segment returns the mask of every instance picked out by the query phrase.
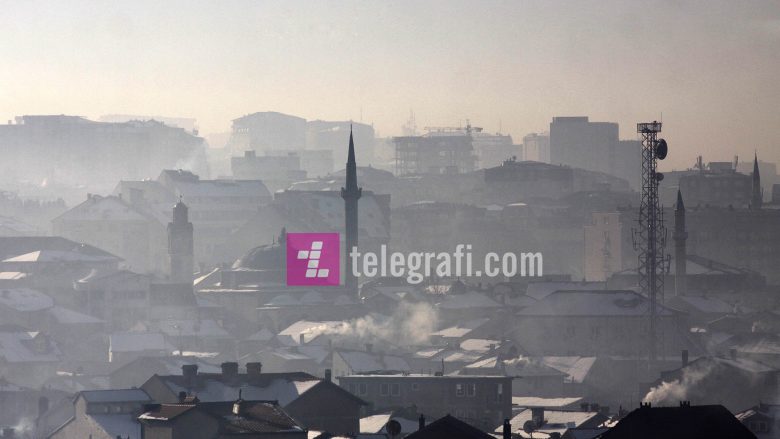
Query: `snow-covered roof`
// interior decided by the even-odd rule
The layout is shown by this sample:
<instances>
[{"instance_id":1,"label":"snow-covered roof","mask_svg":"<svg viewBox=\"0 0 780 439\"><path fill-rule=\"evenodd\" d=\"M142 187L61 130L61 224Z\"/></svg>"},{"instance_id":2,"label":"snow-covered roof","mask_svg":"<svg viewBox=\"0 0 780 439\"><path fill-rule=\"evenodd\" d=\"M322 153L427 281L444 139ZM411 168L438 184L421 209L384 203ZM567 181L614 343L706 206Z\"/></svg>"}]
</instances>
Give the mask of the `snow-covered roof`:
<instances>
[{"instance_id":1,"label":"snow-covered roof","mask_svg":"<svg viewBox=\"0 0 780 439\"><path fill-rule=\"evenodd\" d=\"M166 342L163 334L154 332L125 332L121 333L114 333L109 336L110 352L139 352L152 350L153 351L166 351L173 348Z\"/></svg>"},{"instance_id":2,"label":"snow-covered roof","mask_svg":"<svg viewBox=\"0 0 780 439\"><path fill-rule=\"evenodd\" d=\"M59 324L98 324L105 323L104 321L91 315L85 314L66 308L58 306L55 306L47 311Z\"/></svg>"},{"instance_id":3,"label":"snow-covered roof","mask_svg":"<svg viewBox=\"0 0 780 439\"><path fill-rule=\"evenodd\" d=\"M471 332L489 321L489 318L481 318L462 323L451 327L445 328L431 334L433 336L439 336L447 338L461 338L467 336Z\"/></svg>"},{"instance_id":4,"label":"snow-covered roof","mask_svg":"<svg viewBox=\"0 0 780 439\"><path fill-rule=\"evenodd\" d=\"M547 356L543 358L543 362L547 365L556 369L566 374L567 376L566 381L574 383L582 383L590 372L597 359L596 357L561 356Z\"/></svg>"},{"instance_id":5,"label":"snow-covered roof","mask_svg":"<svg viewBox=\"0 0 780 439\"><path fill-rule=\"evenodd\" d=\"M27 288L14 288L12 289L4 289L0 290L0 305L7 307L19 312L31 312L43 310L50 308L55 304L51 297L39 291Z\"/></svg>"},{"instance_id":6,"label":"snow-covered roof","mask_svg":"<svg viewBox=\"0 0 780 439\"><path fill-rule=\"evenodd\" d=\"M555 432L563 434L569 429L578 427L595 418L604 416L597 412L553 410L544 410L544 417L545 423L534 431L534 436L538 432L547 434ZM532 409L527 409L520 412L510 420L511 430L513 434L525 433L523 427L525 423L532 420ZM504 427L500 426L493 432L500 433Z\"/></svg>"},{"instance_id":7,"label":"snow-covered roof","mask_svg":"<svg viewBox=\"0 0 780 439\"><path fill-rule=\"evenodd\" d=\"M47 345L46 349L39 351L35 350L36 337L43 337L42 334L35 332L0 332L0 355L5 361L10 363L33 362L59 362L61 359L61 352L53 341L46 340Z\"/></svg>"},{"instance_id":8,"label":"snow-covered roof","mask_svg":"<svg viewBox=\"0 0 780 439\"><path fill-rule=\"evenodd\" d=\"M503 306L484 294L475 291L471 291L463 294L447 294L444 298L437 306L444 309L463 309L486 308L497 308Z\"/></svg>"},{"instance_id":9,"label":"snow-covered roof","mask_svg":"<svg viewBox=\"0 0 780 439\"><path fill-rule=\"evenodd\" d=\"M580 403L583 399L582 397L559 397L555 398L535 397L524 397L512 396L512 404L519 407L530 408L540 407L545 408L558 408L573 407Z\"/></svg>"},{"instance_id":10,"label":"snow-covered roof","mask_svg":"<svg viewBox=\"0 0 780 439\"><path fill-rule=\"evenodd\" d=\"M257 332L256 332L244 339L246 341L258 341L265 342L270 341L274 337L273 333L266 328L263 328Z\"/></svg>"},{"instance_id":11,"label":"snow-covered roof","mask_svg":"<svg viewBox=\"0 0 780 439\"><path fill-rule=\"evenodd\" d=\"M251 384L240 384L243 399L248 400L277 401L282 407L287 405L322 381L318 379L300 381L280 378L273 380L265 386L261 387ZM198 388L196 395L200 400L206 402L235 400L239 385L234 386L215 379L204 379L203 386ZM189 390L180 386L172 380L167 380L167 386L176 393Z\"/></svg>"},{"instance_id":12,"label":"snow-covered roof","mask_svg":"<svg viewBox=\"0 0 780 439\"><path fill-rule=\"evenodd\" d=\"M582 290L589 291L603 289L605 284L602 282L580 282L568 281L554 282L533 282L528 285L526 295L538 300L542 299L557 291L567 291Z\"/></svg>"},{"instance_id":13,"label":"snow-covered roof","mask_svg":"<svg viewBox=\"0 0 780 439\"><path fill-rule=\"evenodd\" d=\"M91 255L75 251L47 250L39 250L5 259L3 262L86 262L99 262L114 261L119 259L113 256Z\"/></svg>"},{"instance_id":14,"label":"snow-covered roof","mask_svg":"<svg viewBox=\"0 0 780 439\"><path fill-rule=\"evenodd\" d=\"M415 431L419 428L419 424L417 420L412 420L404 418L392 416L392 413L382 413L360 418L360 433L377 434L381 433L386 434L386 424L392 419L398 421L401 426L401 433L410 433Z\"/></svg>"},{"instance_id":15,"label":"snow-covered roof","mask_svg":"<svg viewBox=\"0 0 780 439\"><path fill-rule=\"evenodd\" d=\"M460 348L467 351L471 351L481 353L485 353L490 351L492 346L494 348L500 345L500 340L480 339L468 339L460 342Z\"/></svg>"},{"instance_id":16,"label":"snow-covered roof","mask_svg":"<svg viewBox=\"0 0 780 439\"><path fill-rule=\"evenodd\" d=\"M409 371L411 366L402 358L397 356L355 351L341 351L337 353L348 365L352 373L359 373L390 370L395 371Z\"/></svg>"},{"instance_id":17,"label":"snow-covered roof","mask_svg":"<svg viewBox=\"0 0 780 439\"><path fill-rule=\"evenodd\" d=\"M319 336L328 332L337 330L337 328L343 325L343 321L313 321L301 320L292 324L280 332L277 336L277 340L284 345L289 346L296 346L300 344L300 336L303 335L305 344Z\"/></svg>"},{"instance_id":18,"label":"snow-covered roof","mask_svg":"<svg viewBox=\"0 0 780 439\"><path fill-rule=\"evenodd\" d=\"M162 320L159 324L160 331L167 335L172 337L177 336L189 336L205 338L214 338L223 339L231 337L229 333L224 329L213 319L191 319L189 320Z\"/></svg>"},{"instance_id":19,"label":"snow-covered roof","mask_svg":"<svg viewBox=\"0 0 780 439\"><path fill-rule=\"evenodd\" d=\"M141 425L133 414L91 414L90 416L98 426L106 432L107 437L131 439L141 439Z\"/></svg>"},{"instance_id":20,"label":"snow-covered roof","mask_svg":"<svg viewBox=\"0 0 780 439\"><path fill-rule=\"evenodd\" d=\"M594 291L559 291L552 293L535 304L518 311L517 316L545 316L562 318L572 316L646 316L649 312L650 301L634 291L626 290L598 290ZM674 314L670 309L658 304L658 316L670 316Z\"/></svg>"},{"instance_id":21,"label":"snow-covered roof","mask_svg":"<svg viewBox=\"0 0 780 439\"><path fill-rule=\"evenodd\" d=\"M84 391L79 394L87 401L96 403L119 402L144 402L152 400L145 391L141 389L112 389L110 390L96 390Z\"/></svg>"}]
</instances>

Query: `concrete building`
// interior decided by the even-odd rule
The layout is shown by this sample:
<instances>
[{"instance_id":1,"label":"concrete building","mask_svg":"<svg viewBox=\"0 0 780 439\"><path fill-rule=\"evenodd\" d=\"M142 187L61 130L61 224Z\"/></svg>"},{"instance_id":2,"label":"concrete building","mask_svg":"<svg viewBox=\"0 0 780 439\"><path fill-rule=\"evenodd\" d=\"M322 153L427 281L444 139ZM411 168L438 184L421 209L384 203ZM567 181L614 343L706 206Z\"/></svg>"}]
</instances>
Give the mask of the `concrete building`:
<instances>
[{"instance_id":1,"label":"concrete building","mask_svg":"<svg viewBox=\"0 0 780 439\"><path fill-rule=\"evenodd\" d=\"M343 147L347 140L347 132L354 136L355 143L358 148L357 152L363 164L368 165L374 161L374 155L375 131L372 125L350 121L332 121L315 120L306 122L306 150L319 151L330 151L332 155L332 161L338 166L347 161L347 152ZM325 175L317 173L312 175Z\"/></svg>"},{"instance_id":2,"label":"concrete building","mask_svg":"<svg viewBox=\"0 0 780 439\"><path fill-rule=\"evenodd\" d=\"M73 402L74 416L47 437L51 439L89 438L98 439L112 439L121 438L142 439L141 425L136 418L146 404L151 403L151 398L141 389L123 389L121 390L106 390L84 391L79 393Z\"/></svg>"},{"instance_id":3,"label":"concrete building","mask_svg":"<svg viewBox=\"0 0 780 439\"><path fill-rule=\"evenodd\" d=\"M550 163L567 165L610 174L625 179L637 191L639 187L639 170L641 166L641 143L637 141L619 141L619 124L608 122L592 122L586 117L554 117L550 125Z\"/></svg>"},{"instance_id":4,"label":"concrete building","mask_svg":"<svg viewBox=\"0 0 780 439\"><path fill-rule=\"evenodd\" d=\"M550 140L549 133L545 132L546 133L531 133L523 137L523 153L521 156L523 161L534 161L546 163L550 163Z\"/></svg>"},{"instance_id":5,"label":"concrete building","mask_svg":"<svg viewBox=\"0 0 780 439\"><path fill-rule=\"evenodd\" d=\"M430 133L422 136L409 136L393 138L395 146L395 174L399 176L421 174L453 174L468 173L475 170L477 158L474 152L473 139L471 135L434 135Z\"/></svg>"},{"instance_id":6,"label":"concrete building","mask_svg":"<svg viewBox=\"0 0 780 439\"><path fill-rule=\"evenodd\" d=\"M157 180L133 181L120 181L114 192L129 204L164 218L166 224L172 217L171 206L181 199L187 204L189 221L194 225L195 259L196 264L202 263L213 264L223 262L226 258L217 250L223 248L231 233L242 226L258 213L260 208L271 201L271 194L261 180L201 180L199 176L188 171L167 169L161 172Z\"/></svg>"},{"instance_id":7,"label":"concrete building","mask_svg":"<svg viewBox=\"0 0 780 439\"><path fill-rule=\"evenodd\" d=\"M0 125L0 150L7 158L2 164L3 176L10 181L24 180L56 184L85 186L92 190L106 190L118 179L140 179L147 178L164 168L189 166L192 171L207 174L208 170L205 157L205 145L203 139L181 128L172 127L156 121L135 121L120 123L95 122L78 116L53 115L18 116L14 124Z\"/></svg>"},{"instance_id":8,"label":"concrete building","mask_svg":"<svg viewBox=\"0 0 780 439\"><path fill-rule=\"evenodd\" d=\"M142 437L152 439L174 439L178 438L201 439L225 439L239 437L250 437L254 439L307 439L307 430L282 409L275 401L252 401L244 400L240 397L234 401L212 402L200 402L197 397L183 398L181 402L174 404L149 404L138 418L142 426Z\"/></svg>"},{"instance_id":9,"label":"concrete building","mask_svg":"<svg viewBox=\"0 0 780 439\"><path fill-rule=\"evenodd\" d=\"M238 397L241 391L241 397L247 400L275 401L290 415L308 429L327 431L336 434L347 434L359 431L360 409L365 403L361 399L333 384L329 378L323 379L302 372L270 373L262 372L262 363L247 363L247 373L239 373L237 363L222 363L222 372L218 374L199 373L196 365L186 365L182 367L182 375L154 375L140 387L159 403L179 403L181 391L188 395L197 396L200 401L207 402L223 401Z\"/></svg>"},{"instance_id":10,"label":"concrete building","mask_svg":"<svg viewBox=\"0 0 780 439\"><path fill-rule=\"evenodd\" d=\"M304 149L306 144L306 119L276 112L257 112L232 120L232 132L226 148L234 154L241 154L245 151L252 150L259 152L270 150L283 150L288 151Z\"/></svg>"},{"instance_id":11,"label":"concrete building","mask_svg":"<svg viewBox=\"0 0 780 439\"><path fill-rule=\"evenodd\" d=\"M411 374L385 375L380 374L342 376L339 380L340 386L368 402L371 410L375 411L416 406L417 412L435 418L449 414L476 427L489 431L502 423L503 419L511 417L512 378L496 376L442 376Z\"/></svg>"},{"instance_id":12,"label":"concrete building","mask_svg":"<svg viewBox=\"0 0 780 439\"><path fill-rule=\"evenodd\" d=\"M605 355L644 356L647 348L649 300L631 290L596 290L592 291L558 291L517 312L512 339L533 355ZM659 347L659 352L668 355L675 355L687 346L685 334L688 330L682 314L664 306L658 305L658 322L659 332L664 334L664 345Z\"/></svg>"},{"instance_id":13,"label":"concrete building","mask_svg":"<svg viewBox=\"0 0 780 439\"><path fill-rule=\"evenodd\" d=\"M288 188L292 183L306 178L306 172L301 166L301 158L296 151L278 155L272 155L267 152L259 157L254 150L244 152L244 156L235 156L231 158L231 170L233 178L240 180L262 180L271 192Z\"/></svg>"}]
</instances>

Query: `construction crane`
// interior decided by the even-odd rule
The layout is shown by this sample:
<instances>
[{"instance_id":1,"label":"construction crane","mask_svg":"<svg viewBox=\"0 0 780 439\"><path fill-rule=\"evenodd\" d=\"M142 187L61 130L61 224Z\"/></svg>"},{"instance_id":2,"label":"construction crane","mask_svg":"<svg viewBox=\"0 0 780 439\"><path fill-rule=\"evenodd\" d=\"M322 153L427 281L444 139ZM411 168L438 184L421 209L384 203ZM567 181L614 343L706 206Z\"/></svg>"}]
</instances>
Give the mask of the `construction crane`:
<instances>
[{"instance_id":1,"label":"construction crane","mask_svg":"<svg viewBox=\"0 0 780 439\"><path fill-rule=\"evenodd\" d=\"M427 126L423 128L429 133L447 133L464 132L468 135L471 135L472 132L482 132L483 128L481 127L472 127L468 119L467 118L465 127L447 127Z\"/></svg>"}]
</instances>

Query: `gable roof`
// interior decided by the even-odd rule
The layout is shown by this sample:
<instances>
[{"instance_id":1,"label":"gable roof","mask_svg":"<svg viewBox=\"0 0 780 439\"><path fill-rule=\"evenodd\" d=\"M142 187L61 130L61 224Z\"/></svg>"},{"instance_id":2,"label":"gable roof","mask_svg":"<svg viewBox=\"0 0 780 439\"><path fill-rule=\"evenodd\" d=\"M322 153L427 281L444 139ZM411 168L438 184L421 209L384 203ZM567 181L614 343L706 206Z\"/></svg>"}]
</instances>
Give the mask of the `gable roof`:
<instances>
[{"instance_id":1,"label":"gable roof","mask_svg":"<svg viewBox=\"0 0 780 439\"><path fill-rule=\"evenodd\" d=\"M95 390L83 391L79 393L79 396L84 398L87 402L94 403L121 402L146 402L151 400L148 394L144 391L140 389L113 389L109 390Z\"/></svg>"},{"instance_id":2,"label":"gable roof","mask_svg":"<svg viewBox=\"0 0 780 439\"><path fill-rule=\"evenodd\" d=\"M406 436L407 439L495 439L494 437L450 415L445 416Z\"/></svg>"},{"instance_id":3,"label":"gable roof","mask_svg":"<svg viewBox=\"0 0 780 439\"><path fill-rule=\"evenodd\" d=\"M668 439L742 439L755 439L755 435L742 424L723 405L703 405L701 406L669 407L642 407L633 411L619 421L617 425L599 436L600 439L618 439L622 438L641 439L653 439L661 437Z\"/></svg>"},{"instance_id":4,"label":"gable roof","mask_svg":"<svg viewBox=\"0 0 780 439\"><path fill-rule=\"evenodd\" d=\"M557 291L540 300L536 303L517 312L518 316L538 316L553 317L576 316L644 316L648 314L650 303L648 299L634 291L628 290L584 290L582 291ZM659 304L657 313L661 316L672 316L676 312Z\"/></svg>"}]
</instances>

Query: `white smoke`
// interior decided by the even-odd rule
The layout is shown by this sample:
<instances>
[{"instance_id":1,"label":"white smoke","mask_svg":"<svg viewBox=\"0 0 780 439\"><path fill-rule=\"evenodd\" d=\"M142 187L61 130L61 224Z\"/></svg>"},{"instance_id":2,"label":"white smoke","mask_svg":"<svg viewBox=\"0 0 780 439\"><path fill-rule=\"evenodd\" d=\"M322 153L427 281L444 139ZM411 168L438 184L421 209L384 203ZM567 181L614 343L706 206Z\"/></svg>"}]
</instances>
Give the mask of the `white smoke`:
<instances>
[{"instance_id":1,"label":"white smoke","mask_svg":"<svg viewBox=\"0 0 780 439\"><path fill-rule=\"evenodd\" d=\"M329 328L325 333L357 338L363 341L384 340L400 346L422 345L427 344L431 333L435 331L438 326L438 313L430 304L424 303L413 304L406 302L402 302L391 316L387 316L375 314L346 322L333 328Z\"/></svg>"},{"instance_id":2,"label":"white smoke","mask_svg":"<svg viewBox=\"0 0 780 439\"><path fill-rule=\"evenodd\" d=\"M699 383L711 373L713 368L711 365L703 365L698 367L689 366L683 370L683 374L681 378L666 382L666 381L657 386L652 388L643 399L644 402L648 402L654 405L672 405L677 404L681 401L690 401L692 399L692 393Z\"/></svg>"}]
</instances>

